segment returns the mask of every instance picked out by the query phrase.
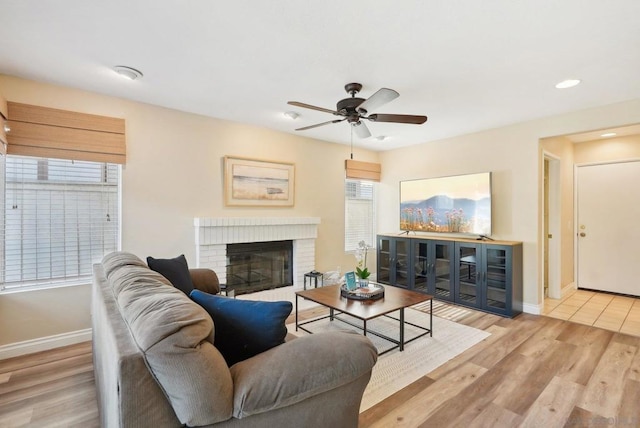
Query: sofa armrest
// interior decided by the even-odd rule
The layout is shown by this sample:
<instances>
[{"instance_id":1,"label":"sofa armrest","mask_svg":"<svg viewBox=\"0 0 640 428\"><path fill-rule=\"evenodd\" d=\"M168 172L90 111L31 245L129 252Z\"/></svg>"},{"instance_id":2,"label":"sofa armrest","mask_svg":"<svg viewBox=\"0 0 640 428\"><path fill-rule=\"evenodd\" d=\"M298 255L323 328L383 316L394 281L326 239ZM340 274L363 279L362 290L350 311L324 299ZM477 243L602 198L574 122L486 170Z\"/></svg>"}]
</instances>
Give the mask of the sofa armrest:
<instances>
[{"instance_id":1,"label":"sofa armrest","mask_svg":"<svg viewBox=\"0 0 640 428\"><path fill-rule=\"evenodd\" d=\"M292 340L232 366L231 371L234 384L234 417L241 418L288 406L355 381L364 375L369 375L377 360L377 351L369 339L356 333L346 332L331 332L310 335Z\"/></svg>"},{"instance_id":2,"label":"sofa armrest","mask_svg":"<svg viewBox=\"0 0 640 428\"><path fill-rule=\"evenodd\" d=\"M216 273L212 270L207 268L193 268L189 269L194 287L199 290L211 294L218 294L220 290L219 280Z\"/></svg>"}]
</instances>

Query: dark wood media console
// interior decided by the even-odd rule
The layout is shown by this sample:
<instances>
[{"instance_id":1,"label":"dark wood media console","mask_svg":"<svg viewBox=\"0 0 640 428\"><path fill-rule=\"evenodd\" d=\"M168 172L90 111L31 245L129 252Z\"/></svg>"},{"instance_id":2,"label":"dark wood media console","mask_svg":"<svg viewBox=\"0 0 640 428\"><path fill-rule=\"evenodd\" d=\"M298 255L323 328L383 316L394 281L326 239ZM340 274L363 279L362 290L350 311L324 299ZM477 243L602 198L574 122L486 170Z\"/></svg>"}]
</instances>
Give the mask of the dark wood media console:
<instances>
[{"instance_id":1,"label":"dark wood media console","mask_svg":"<svg viewBox=\"0 0 640 428\"><path fill-rule=\"evenodd\" d=\"M401 236L389 234L377 236L377 282L433 295L437 299L444 300L504 316L512 317L522 312L523 281L522 276L522 243L511 241L483 241L445 237L419 236Z\"/></svg>"}]
</instances>

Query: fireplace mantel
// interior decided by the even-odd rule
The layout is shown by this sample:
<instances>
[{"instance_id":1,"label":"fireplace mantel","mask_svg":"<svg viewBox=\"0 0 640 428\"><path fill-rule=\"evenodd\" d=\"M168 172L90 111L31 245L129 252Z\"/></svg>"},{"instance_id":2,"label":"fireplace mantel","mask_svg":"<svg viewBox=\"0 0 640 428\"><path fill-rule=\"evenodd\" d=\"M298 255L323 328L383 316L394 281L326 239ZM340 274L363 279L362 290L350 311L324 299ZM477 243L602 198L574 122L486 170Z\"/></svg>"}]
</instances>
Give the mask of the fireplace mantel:
<instances>
[{"instance_id":1,"label":"fireplace mantel","mask_svg":"<svg viewBox=\"0 0 640 428\"><path fill-rule=\"evenodd\" d=\"M293 240L294 276L294 285L302 285L304 273L315 269L315 244L320 217L227 217L221 218L203 217L194 219L197 266L214 269L222 283L226 283L226 267L227 263L226 250L226 244Z\"/></svg>"}]
</instances>

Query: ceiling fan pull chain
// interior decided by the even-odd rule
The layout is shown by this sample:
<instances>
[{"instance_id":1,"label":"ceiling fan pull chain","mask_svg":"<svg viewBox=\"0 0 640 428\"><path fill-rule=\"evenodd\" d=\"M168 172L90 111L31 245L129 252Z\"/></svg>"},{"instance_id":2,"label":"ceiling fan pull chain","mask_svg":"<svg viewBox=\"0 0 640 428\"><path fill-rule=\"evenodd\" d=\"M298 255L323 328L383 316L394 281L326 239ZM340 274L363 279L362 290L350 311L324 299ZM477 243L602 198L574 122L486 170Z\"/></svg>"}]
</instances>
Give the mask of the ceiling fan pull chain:
<instances>
[{"instance_id":1,"label":"ceiling fan pull chain","mask_svg":"<svg viewBox=\"0 0 640 428\"><path fill-rule=\"evenodd\" d=\"M350 125L350 129L351 143L351 150L350 159L353 160L353 127L354 126Z\"/></svg>"}]
</instances>

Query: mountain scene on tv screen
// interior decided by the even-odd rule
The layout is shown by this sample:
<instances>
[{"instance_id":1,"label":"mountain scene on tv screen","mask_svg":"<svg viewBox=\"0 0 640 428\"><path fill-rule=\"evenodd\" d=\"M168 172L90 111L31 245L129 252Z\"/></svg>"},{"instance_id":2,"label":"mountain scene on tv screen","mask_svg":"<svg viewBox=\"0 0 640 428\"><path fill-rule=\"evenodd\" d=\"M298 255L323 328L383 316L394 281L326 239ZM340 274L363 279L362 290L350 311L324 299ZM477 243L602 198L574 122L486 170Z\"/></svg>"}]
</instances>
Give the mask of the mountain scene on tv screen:
<instances>
[{"instance_id":1,"label":"mountain scene on tv screen","mask_svg":"<svg viewBox=\"0 0 640 428\"><path fill-rule=\"evenodd\" d=\"M431 232L442 232L465 233L487 235L491 232L491 199L488 197L477 200L465 198L453 198L443 195L437 195L425 200L413 201L401 201L400 226L401 230Z\"/></svg>"}]
</instances>

